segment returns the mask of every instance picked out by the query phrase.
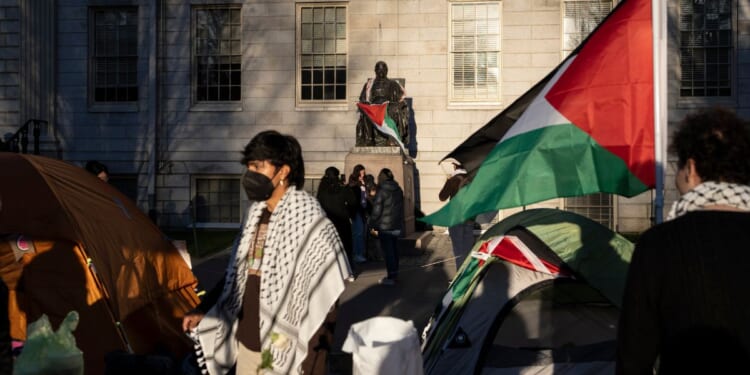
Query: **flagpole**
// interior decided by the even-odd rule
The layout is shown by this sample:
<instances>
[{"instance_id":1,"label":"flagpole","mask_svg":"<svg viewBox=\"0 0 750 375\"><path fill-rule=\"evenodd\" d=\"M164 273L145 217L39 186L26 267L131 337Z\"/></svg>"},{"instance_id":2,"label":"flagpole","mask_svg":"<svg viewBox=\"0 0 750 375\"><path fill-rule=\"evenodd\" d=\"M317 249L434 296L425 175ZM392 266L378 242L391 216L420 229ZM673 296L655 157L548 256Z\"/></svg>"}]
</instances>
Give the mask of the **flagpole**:
<instances>
[{"instance_id":1,"label":"flagpole","mask_svg":"<svg viewBox=\"0 0 750 375\"><path fill-rule=\"evenodd\" d=\"M654 220L655 224L663 222L665 165L666 159L666 142L667 112L666 108L667 100L667 82L666 65L667 43L666 39L667 31L667 2L660 0L652 0L653 63L654 108L655 176Z\"/></svg>"}]
</instances>

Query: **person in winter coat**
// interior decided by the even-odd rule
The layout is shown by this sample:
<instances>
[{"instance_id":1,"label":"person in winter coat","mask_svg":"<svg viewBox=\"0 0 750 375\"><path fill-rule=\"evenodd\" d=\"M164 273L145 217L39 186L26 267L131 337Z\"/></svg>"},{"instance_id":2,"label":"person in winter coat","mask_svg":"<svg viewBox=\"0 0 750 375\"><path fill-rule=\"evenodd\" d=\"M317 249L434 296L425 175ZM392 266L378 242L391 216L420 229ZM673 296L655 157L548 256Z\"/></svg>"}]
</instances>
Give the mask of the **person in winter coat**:
<instances>
[{"instance_id":1,"label":"person in winter coat","mask_svg":"<svg viewBox=\"0 0 750 375\"><path fill-rule=\"evenodd\" d=\"M403 214L404 210L403 201L403 191L395 180L392 171L387 168L383 168L378 175L378 185L377 192L373 200L369 223L370 227L374 229L379 239L381 248L385 258L387 273L386 277L380 280L380 284L391 286L395 285L397 280L399 265L399 259L397 243L403 227Z\"/></svg>"}]
</instances>

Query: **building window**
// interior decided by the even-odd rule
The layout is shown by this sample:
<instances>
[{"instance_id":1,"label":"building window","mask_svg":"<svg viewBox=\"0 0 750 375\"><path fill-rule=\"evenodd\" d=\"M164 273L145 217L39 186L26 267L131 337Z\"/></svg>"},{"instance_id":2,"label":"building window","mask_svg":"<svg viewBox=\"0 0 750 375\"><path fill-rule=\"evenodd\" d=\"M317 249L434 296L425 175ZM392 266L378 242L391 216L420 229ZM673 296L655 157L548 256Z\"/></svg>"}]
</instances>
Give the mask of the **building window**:
<instances>
[{"instance_id":1,"label":"building window","mask_svg":"<svg viewBox=\"0 0 750 375\"><path fill-rule=\"evenodd\" d=\"M138 30L137 15L137 8L131 7L127 8L92 8L90 13L91 41L90 55L91 77L90 93L93 102L100 103L134 102L138 100L137 69L137 34Z\"/></svg>"},{"instance_id":2,"label":"building window","mask_svg":"<svg viewBox=\"0 0 750 375\"><path fill-rule=\"evenodd\" d=\"M598 25L609 13L612 9L612 0L598 0L594 1L582 0L566 0L563 4L563 45L562 49L563 57L567 57Z\"/></svg>"},{"instance_id":3,"label":"building window","mask_svg":"<svg viewBox=\"0 0 750 375\"><path fill-rule=\"evenodd\" d=\"M207 7L205 8L195 8L193 16L194 33L193 44L193 80L194 98L196 102L216 102L239 101L241 97L241 9L237 7Z\"/></svg>"},{"instance_id":4,"label":"building window","mask_svg":"<svg viewBox=\"0 0 750 375\"><path fill-rule=\"evenodd\" d=\"M196 223L207 224L205 223L216 224L235 224L240 222L240 183L238 177L197 177L194 181L193 215Z\"/></svg>"},{"instance_id":5,"label":"building window","mask_svg":"<svg viewBox=\"0 0 750 375\"><path fill-rule=\"evenodd\" d=\"M298 10L297 48L299 73L298 79L299 85L298 97L300 102L309 103L339 101L346 101L347 65L347 7L342 5L320 4L300 4Z\"/></svg>"},{"instance_id":6,"label":"building window","mask_svg":"<svg viewBox=\"0 0 750 375\"><path fill-rule=\"evenodd\" d=\"M615 230L613 206L613 199L612 194L596 193L584 196L565 198L565 206L566 210L576 213L597 222L610 229Z\"/></svg>"},{"instance_id":7,"label":"building window","mask_svg":"<svg viewBox=\"0 0 750 375\"><path fill-rule=\"evenodd\" d=\"M451 59L451 75L450 80L451 100L473 102L482 101L499 102L499 95L500 69L499 65L500 47L500 4L496 2L481 2L479 3L456 3L451 5L450 47Z\"/></svg>"},{"instance_id":8,"label":"building window","mask_svg":"<svg viewBox=\"0 0 750 375\"><path fill-rule=\"evenodd\" d=\"M732 48L733 43L732 38L732 0L680 0L679 30L680 34L680 63L681 67L680 96L685 97L716 96L731 96Z\"/></svg>"}]
</instances>

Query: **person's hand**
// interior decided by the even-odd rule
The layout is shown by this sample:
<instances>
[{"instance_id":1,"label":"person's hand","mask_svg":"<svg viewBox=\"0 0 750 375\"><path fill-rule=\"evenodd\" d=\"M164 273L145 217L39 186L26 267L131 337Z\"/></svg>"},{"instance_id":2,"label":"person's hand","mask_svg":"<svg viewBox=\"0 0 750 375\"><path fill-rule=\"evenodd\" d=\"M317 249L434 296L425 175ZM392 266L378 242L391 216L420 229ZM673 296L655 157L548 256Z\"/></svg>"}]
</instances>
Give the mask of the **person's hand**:
<instances>
[{"instance_id":1,"label":"person's hand","mask_svg":"<svg viewBox=\"0 0 750 375\"><path fill-rule=\"evenodd\" d=\"M205 315L204 313L198 310L194 309L187 312L183 318L182 325L183 332L187 332L194 329L199 323Z\"/></svg>"}]
</instances>

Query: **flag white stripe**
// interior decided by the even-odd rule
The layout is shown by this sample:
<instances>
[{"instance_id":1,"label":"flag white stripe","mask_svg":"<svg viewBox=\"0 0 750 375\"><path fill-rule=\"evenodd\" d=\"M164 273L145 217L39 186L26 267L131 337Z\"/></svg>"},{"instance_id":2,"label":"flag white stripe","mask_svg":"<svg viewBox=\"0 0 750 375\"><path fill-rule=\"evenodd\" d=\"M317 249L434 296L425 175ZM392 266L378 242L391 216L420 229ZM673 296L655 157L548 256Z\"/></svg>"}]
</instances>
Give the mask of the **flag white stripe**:
<instances>
[{"instance_id":1,"label":"flag white stripe","mask_svg":"<svg viewBox=\"0 0 750 375\"><path fill-rule=\"evenodd\" d=\"M506 236L526 258L535 268L539 272L543 272L552 275L554 275L542 262L518 237L514 236Z\"/></svg>"},{"instance_id":2,"label":"flag white stripe","mask_svg":"<svg viewBox=\"0 0 750 375\"><path fill-rule=\"evenodd\" d=\"M576 56L571 56L557 71L541 91L529 105L521 116L506 133L498 143L502 143L505 140L521 134L552 125L565 124L572 123L553 107L545 98L547 94L576 58Z\"/></svg>"}]
</instances>

